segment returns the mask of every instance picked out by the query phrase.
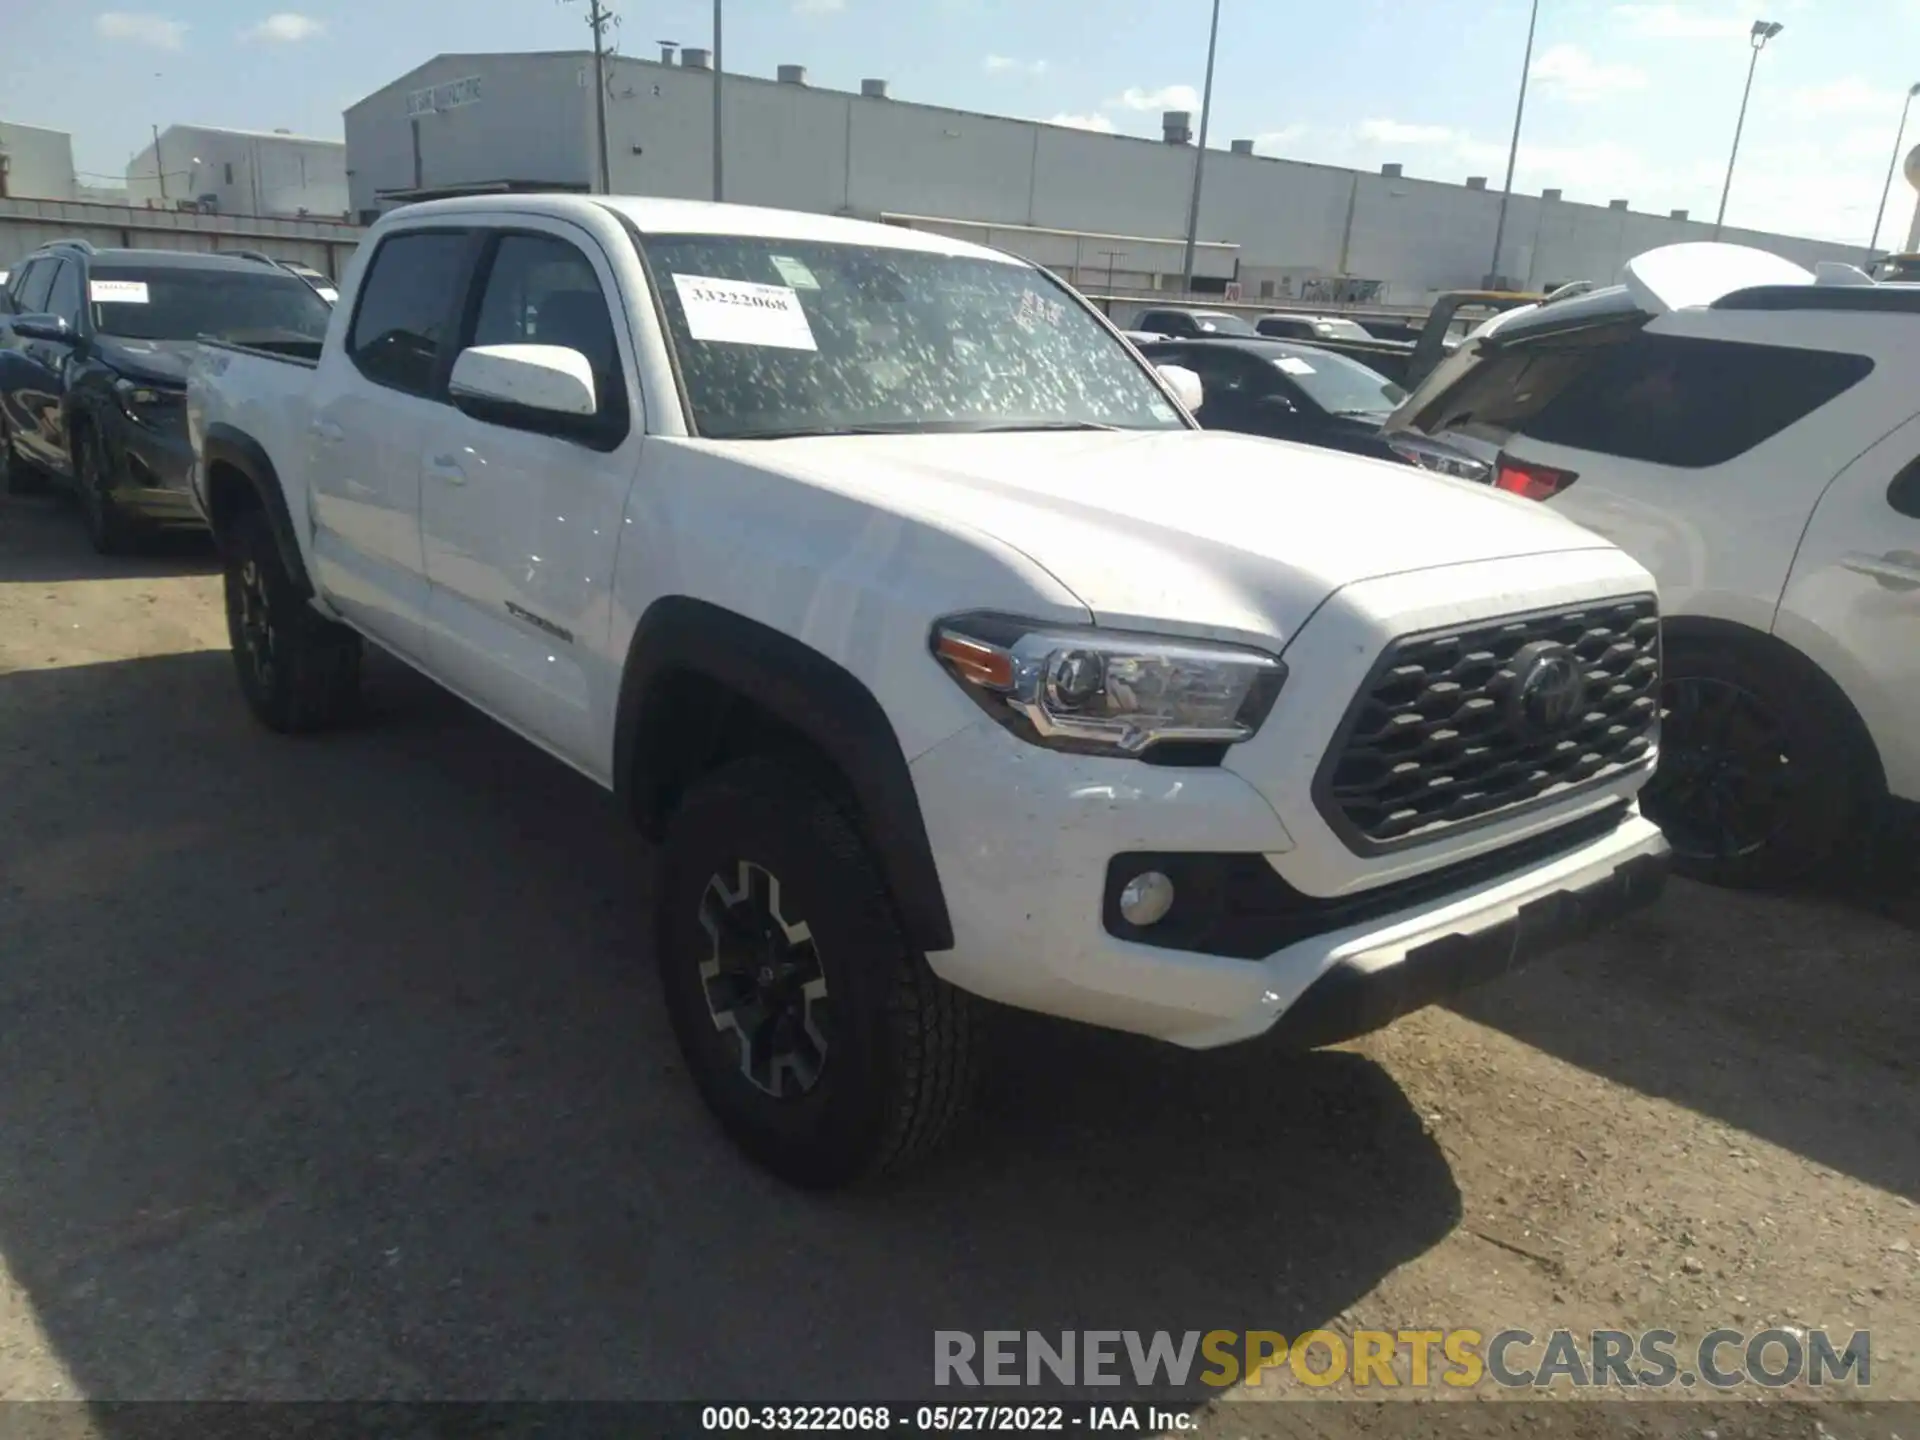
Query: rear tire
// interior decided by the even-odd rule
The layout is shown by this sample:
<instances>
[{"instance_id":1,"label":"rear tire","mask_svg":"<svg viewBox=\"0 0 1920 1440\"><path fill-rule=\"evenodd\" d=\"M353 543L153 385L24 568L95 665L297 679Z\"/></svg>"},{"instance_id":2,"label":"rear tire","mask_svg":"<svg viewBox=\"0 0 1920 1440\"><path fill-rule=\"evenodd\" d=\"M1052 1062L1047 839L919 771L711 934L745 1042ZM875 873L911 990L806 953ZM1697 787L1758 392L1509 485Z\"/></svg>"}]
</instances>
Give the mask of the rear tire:
<instances>
[{"instance_id":1,"label":"rear tire","mask_svg":"<svg viewBox=\"0 0 1920 1440\"><path fill-rule=\"evenodd\" d=\"M841 807L789 761L756 757L734 763L701 781L671 819L663 848L656 897L656 950L668 1009L682 1053L705 1102L733 1141L754 1160L791 1183L811 1188L838 1187L898 1170L932 1152L966 1109L974 1088L980 1048L977 1002L936 977L905 936L873 859Z\"/></svg>"},{"instance_id":2,"label":"rear tire","mask_svg":"<svg viewBox=\"0 0 1920 1440\"><path fill-rule=\"evenodd\" d=\"M1782 886L1812 877L1859 851L1873 829L1881 786L1877 759L1861 721L1828 677L1795 650L1749 641L1690 636L1666 642L1660 769L1643 795L1645 811L1667 834L1678 873L1716 885L1741 888Z\"/></svg>"},{"instance_id":3,"label":"rear tire","mask_svg":"<svg viewBox=\"0 0 1920 1440\"><path fill-rule=\"evenodd\" d=\"M325 618L312 608L307 592L288 572L265 513L252 508L239 516L223 539L225 592L229 635L241 689L254 716L275 732L297 734L337 727L352 716L359 697L361 642L354 632Z\"/></svg>"}]
</instances>

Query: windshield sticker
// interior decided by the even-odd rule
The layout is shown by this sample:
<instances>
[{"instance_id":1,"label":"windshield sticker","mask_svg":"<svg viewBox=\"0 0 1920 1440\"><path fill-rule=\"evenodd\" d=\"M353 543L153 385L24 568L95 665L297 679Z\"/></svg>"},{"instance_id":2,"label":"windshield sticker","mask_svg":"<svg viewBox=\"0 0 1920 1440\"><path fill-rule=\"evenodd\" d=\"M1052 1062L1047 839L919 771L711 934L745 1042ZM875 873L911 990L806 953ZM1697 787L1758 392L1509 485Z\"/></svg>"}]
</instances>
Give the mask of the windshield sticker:
<instances>
[{"instance_id":1,"label":"windshield sticker","mask_svg":"<svg viewBox=\"0 0 1920 1440\"><path fill-rule=\"evenodd\" d=\"M689 334L694 340L816 352L818 347L794 288L694 275L674 274L673 279L686 315Z\"/></svg>"},{"instance_id":2,"label":"windshield sticker","mask_svg":"<svg viewBox=\"0 0 1920 1440\"><path fill-rule=\"evenodd\" d=\"M817 290L821 288L818 281L808 267L798 259L782 255L772 255L770 259L773 266L787 285L799 289Z\"/></svg>"},{"instance_id":3,"label":"windshield sticker","mask_svg":"<svg viewBox=\"0 0 1920 1440\"><path fill-rule=\"evenodd\" d=\"M91 303L132 304L144 305L150 303L148 284L141 281L101 280L95 279L89 285Z\"/></svg>"},{"instance_id":4,"label":"windshield sticker","mask_svg":"<svg viewBox=\"0 0 1920 1440\"><path fill-rule=\"evenodd\" d=\"M1279 368L1287 373L1297 375L1310 375L1316 373L1314 367L1306 361L1296 357L1283 357L1276 361Z\"/></svg>"},{"instance_id":5,"label":"windshield sticker","mask_svg":"<svg viewBox=\"0 0 1920 1440\"><path fill-rule=\"evenodd\" d=\"M1015 321L1025 329L1030 330L1039 322L1055 327L1061 326L1067 309L1064 304L1047 300L1029 289L1023 292L1015 311Z\"/></svg>"}]
</instances>

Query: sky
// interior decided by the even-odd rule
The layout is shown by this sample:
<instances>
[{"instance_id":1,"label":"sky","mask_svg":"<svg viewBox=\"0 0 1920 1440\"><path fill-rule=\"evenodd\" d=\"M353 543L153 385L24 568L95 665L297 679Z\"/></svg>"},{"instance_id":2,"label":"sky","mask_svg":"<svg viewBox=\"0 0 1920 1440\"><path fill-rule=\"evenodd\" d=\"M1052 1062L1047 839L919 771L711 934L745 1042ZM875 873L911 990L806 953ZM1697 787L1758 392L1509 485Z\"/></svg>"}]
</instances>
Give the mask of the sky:
<instances>
[{"instance_id":1,"label":"sky","mask_svg":"<svg viewBox=\"0 0 1920 1440\"><path fill-rule=\"evenodd\" d=\"M1866 244L1910 84L1920 81L1920 0L1541 0L1515 190L1561 187L1571 201L1630 200L1635 211L1715 214L1750 56L1746 35L1755 17L1785 25L1760 58L1727 223ZM212 124L340 137L342 108L439 52L581 48L589 42L582 0L121 0L135 9L70 7L1 0L0 119L72 131L82 179L116 179L157 123ZM1502 184L1527 32L1528 0L1223 0L1210 143L1253 137L1260 153L1366 168L1397 160L1411 176L1454 181L1483 174ZM897 98L1156 137L1163 109L1200 109L1211 0L725 0L725 68L770 77L779 62L805 63L815 85L852 89L868 75L889 78ZM613 0L623 52L653 57L659 40L710 44L711 0ZM1902 245L1916 197L1897 176L1882 244Z\"/></svg>"}]
</instances>

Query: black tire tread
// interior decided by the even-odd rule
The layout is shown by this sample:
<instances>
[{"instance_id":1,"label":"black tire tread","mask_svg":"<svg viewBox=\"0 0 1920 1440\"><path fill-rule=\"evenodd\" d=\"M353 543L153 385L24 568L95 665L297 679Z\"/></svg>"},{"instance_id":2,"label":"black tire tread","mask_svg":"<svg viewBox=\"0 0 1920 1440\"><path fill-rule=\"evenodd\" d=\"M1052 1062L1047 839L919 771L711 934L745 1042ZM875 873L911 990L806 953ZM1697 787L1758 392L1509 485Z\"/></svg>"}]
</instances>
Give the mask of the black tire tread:
<instances>
[{"instance_id":1,"label":"black tire tread","mask_svg":"<svg viewBox=\"0 0 1920 1440\"><path fill-rule=\"evenodd\" d=\"M273 731L286 734L315 733L339 727L353 715L359 698L361 643L357 634L311 610L305 589L288 574L265 512L255 508L241 513L225 538L229 568L251 558L263 568L273 603L284 610L278 659L282 679L271 695L259 696L242 673L242 689L254 714ZM236 667L244 665L237 637L233 635ZM237 621L229 599L230 636Z\"/></svg>"}]
</instances>

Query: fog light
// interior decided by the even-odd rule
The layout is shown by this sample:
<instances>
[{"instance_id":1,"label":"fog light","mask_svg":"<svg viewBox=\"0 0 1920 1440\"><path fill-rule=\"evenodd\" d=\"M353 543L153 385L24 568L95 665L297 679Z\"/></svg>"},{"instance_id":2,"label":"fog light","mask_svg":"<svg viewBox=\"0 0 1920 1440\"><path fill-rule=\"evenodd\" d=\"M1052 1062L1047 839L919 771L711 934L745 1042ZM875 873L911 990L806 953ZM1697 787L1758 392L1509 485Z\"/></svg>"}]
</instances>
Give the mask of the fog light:
<instances>
[{"instance_id":1,"label":"fog light","mask_svg":"<svg viewBox=\"0 0 1920 1440\"><path fill-rule=\"evenodd\" d=\"M1120 891L1119 908L1122 916L1130 924L1143 927L1152 925L1164 918L1171 908L1174 898L1174 884L1167 875L1158 871L1146 871L1132 878Z\"/></svg>"}]
</instances>

